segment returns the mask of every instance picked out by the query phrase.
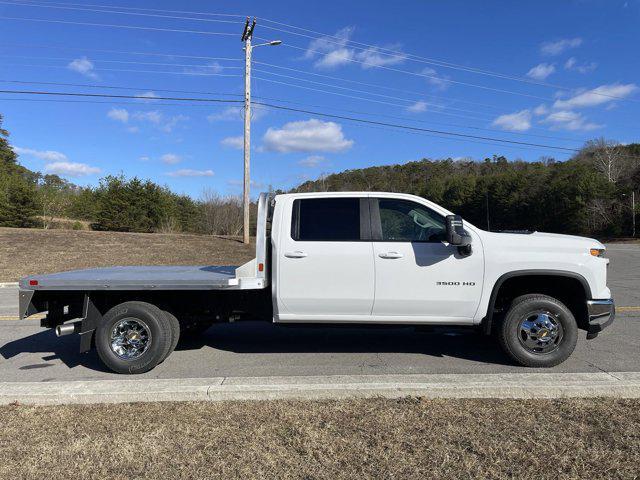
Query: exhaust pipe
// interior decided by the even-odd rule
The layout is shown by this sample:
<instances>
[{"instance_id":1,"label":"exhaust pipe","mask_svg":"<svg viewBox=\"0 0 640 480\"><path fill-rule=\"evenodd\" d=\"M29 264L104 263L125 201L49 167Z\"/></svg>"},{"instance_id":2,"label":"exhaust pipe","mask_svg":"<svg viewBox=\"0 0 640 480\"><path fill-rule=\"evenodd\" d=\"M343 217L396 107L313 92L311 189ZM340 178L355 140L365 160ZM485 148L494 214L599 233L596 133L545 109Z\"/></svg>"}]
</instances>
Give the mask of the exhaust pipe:
<instances>
[{"instance_id":1,"label":"exhaust pipe","mask_svg":"<svg viewBox=\"0 0 640 480\"><path fill-rule=\"evenodd\" d=\"M63 324L56 326L55 331L57 337L61 337L67 335L80 332L82 321L71 323Z\"/></svg>"}]
</instances>

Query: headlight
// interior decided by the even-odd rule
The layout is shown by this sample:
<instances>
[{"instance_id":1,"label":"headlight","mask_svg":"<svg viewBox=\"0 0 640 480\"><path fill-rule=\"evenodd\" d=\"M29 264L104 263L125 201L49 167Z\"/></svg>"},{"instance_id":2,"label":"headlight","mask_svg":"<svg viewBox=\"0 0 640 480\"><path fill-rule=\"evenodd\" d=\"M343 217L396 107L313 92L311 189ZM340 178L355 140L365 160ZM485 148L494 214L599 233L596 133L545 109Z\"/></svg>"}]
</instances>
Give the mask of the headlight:
<instances>
[{"instance_id":1,"label":"headlight","mask_svg":"<svg viewBox=\"0 0 640 480\"><path fill-rule=\"evenodd\" d=\"M603 247L602 249L596 248L591 248L590 250L590 254L591 256L600 257L604 257L605 251L605 250Z\"/></svg>"}]
</instances>

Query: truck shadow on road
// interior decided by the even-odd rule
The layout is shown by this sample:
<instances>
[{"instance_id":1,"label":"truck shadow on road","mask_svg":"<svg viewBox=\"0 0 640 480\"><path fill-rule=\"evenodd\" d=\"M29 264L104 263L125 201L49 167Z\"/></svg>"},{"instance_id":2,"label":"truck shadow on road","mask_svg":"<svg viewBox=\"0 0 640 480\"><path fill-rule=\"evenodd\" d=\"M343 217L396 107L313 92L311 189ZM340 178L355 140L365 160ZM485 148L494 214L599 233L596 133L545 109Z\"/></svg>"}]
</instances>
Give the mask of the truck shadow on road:
<instances>
[{"instance_id":1,"label":"truck shadow on road","mask_svg":"<svg viewBox=\"0 0 640 480\"><path fill-rule=\"evenodd\" d=\"M215 325L195 338L183 338L177 346L176 351L195 351L209 348L223 351L250 355L261 354L295 354L334 353L345 354L378 353L415 354L425 355L424 362L430 358L459 359L502 365L513 365L492 338L467 330L420 330L413 327L387 328L368 327L364 328L323 326L317 327L281 326L263 322L241 322L241 323ZM19 367L24 370L42 368L53 365L50 361L59 360L69 368L80 366L102 372L108 371L100 362L95 351L79 354L79 340L77 336L56 337L52 330L46 330L26 337L11 341L0 347L0 356L7 360L22 353L41 354L43 362ZM423 361L412 356L411 361L424 366Z\"/></svg>"},{"instance_id":2,"label":"truck shadow on road","mask_svg":"<svg viewBox=\"0 0 640 480\"><path fill-rule=\"evenodd\" d=\"M0 348L0 356L5 359L9 359L22 353L45 354L41 357L44 362L20 367L21 370L43 368L54 365L48 362L55 360L59 360L71 369L80 365L93 370L107 372L108 370L103 366L99 360L95 350L83 354L79 353L79 340L77 336L56 337L54 330L46 330L41 332L16 340L7 343Z\"/></svg>"},{"instance_id":3,"label":"truck shadow on road","mask_svg":"<svg viewBox=\"0 0 640 480\"><path fill-rule=\"evenodd\" d=\"M377 353L420 354L430 357L447 357L503 365L514 365L502 351L494 339L468 329L417 329L413 327L389 327L317 326L289 326L275 325L264 322L241 322L236 324L223 324L215 325L196 338L182 339L176 350L191 350L208 347L230 352L247 354L280 353L355 353Z\"/></svg>"}]
</instances>

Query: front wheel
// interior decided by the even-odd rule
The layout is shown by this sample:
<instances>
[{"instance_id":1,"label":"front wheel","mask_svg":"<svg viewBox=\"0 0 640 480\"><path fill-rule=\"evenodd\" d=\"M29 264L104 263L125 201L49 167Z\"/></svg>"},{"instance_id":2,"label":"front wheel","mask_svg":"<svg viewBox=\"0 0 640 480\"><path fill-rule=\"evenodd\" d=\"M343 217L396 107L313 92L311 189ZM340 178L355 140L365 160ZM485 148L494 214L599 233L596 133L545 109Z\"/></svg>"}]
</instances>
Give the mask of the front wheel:
<instances>
[{"instance_id":1,"label":"front wheel","mask_svg":"<svg viewBox=\"0 0 640 480\"><path fill-rule=\"evenodd\" d=\"M499 340L502 347L509 356L521 365L529 367L541 367L546 368L555 366L563 362L571 355L577 343L578 329L576 321L570 310L560 301L550 296L539 294L522 295L515 299L503 320L499 332Z\"/></svg>"},{"instance_id":2,"label":"front wheel","mask_svg":"<svg viewBox=\"0 0 640 480\"><path fill-rule=\"evenodd\" d=\"M95 338L97 352L102 362L110 369L117 373L137 374L146 372L152 369L166 357L172 344L173 337L170 323L165 313L155 306L146 302L130 301L115 306L106 313L101 323L96 330Z\"/></svg>"}]
</instances>

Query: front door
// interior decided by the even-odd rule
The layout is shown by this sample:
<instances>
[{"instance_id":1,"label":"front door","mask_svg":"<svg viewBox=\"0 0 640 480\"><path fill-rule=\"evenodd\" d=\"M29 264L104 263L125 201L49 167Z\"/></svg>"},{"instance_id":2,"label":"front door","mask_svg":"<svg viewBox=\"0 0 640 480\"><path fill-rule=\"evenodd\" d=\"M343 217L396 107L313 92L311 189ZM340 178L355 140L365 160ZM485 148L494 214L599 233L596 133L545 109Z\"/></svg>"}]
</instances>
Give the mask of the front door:
<instances>
[{"instance_id":1,"label":"front door","mask_svg":"<svg viewBox=\"0 0 640 480\"><path fill-rule=\"evenodd\" d=\"M290 218L285 218L282 225L280 248L278 252L278 321L353 321L364 316L369 317L373 306L374 290L374 261L370 238L369 203L367 198L349 197L289 198L290 205L284 210L291 213Z\"/></svg>"},{"instance_id":2,"label":"front door","mask_svg":"<svg viewBox=\"0 0 640 480\"><path fill-rule=\"evenodd\" d=\"M371 200L372 227L376 285L373 317L395 317L406 320L459 321L463 324L472 320L479 304L482 288L484 262L482 249L479 238L473 232L472 254L467 256L461 254L456 247L445 243L445 218L427 206L410 200L387 198L380 198Z\"/></svg>"}]
</instances>

